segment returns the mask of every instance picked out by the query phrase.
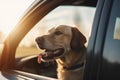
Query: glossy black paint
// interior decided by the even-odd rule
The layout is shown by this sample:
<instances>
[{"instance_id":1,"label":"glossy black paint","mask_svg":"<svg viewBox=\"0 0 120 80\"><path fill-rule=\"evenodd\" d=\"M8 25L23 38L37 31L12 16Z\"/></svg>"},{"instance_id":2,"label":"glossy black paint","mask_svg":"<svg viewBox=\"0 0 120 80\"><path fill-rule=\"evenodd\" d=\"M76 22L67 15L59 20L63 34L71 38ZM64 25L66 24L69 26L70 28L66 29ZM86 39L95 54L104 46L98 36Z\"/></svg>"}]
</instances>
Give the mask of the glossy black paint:
<instances>
[{"instance_id":1,"label":"glossy black paint","mask_svg":"<svg viewBox=\"0 0 120 80\"><path fill-rule=\"evenodd\" d=\"M116 21L120 20L120 7L119 3L120 5L120 0L114 0L112 4L111 12L110 13L110 17L108 23L108 28L107 28L105 41L103 53L103 58L101 59L103 59L101 68L102 72L101 70L102 73L101 74L102 78L100 79L105 80L116 80L120 79L120 74L119 76L120 72L120 38L118 39L114 37L116 32L115 33L115 29L118 23L120 28L120 21L118 22ZM119 34L120 30L117 29Z\"/></svg>"},{"instance_id":2,"label":"glossy black paint","mask_svg":"<svg viewBox=\"0 0 120 80\"><path fill-rule=\"evenodd\" d=\"M98 5L97 3L97 8L95 17L93 25L93 29L89 43L87 51L87 58L85 71L84 80L119 80L120 78L119 73L120 75L120 40L118 40L114 39L114 31L115 27L116 19L120 17L120 5L119 7L120 1L118 0L99 0Z\"/></svg>"}]
</instances>

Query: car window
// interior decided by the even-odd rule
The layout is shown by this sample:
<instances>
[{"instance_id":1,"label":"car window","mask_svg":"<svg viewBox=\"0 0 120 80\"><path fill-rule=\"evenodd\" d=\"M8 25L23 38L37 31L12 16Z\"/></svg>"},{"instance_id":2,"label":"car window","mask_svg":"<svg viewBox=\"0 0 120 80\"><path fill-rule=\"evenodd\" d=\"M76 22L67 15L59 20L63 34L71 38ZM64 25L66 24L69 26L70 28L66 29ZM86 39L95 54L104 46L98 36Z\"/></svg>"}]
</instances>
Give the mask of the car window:
<instances>
[{"instance_id":1,"label":"car window","mask_svg":"<svg viewBox=\"0 0 120 80\"><path fill-rule=\"evenodd\" d=\"M40 64L37 63L37 57L41 51L36 45L35 40L36 37L46 34L48 30L56 26L61 25L67 25L71 26L76 27L84 34L87 39L86 47L90 36L92 25L93 20L95 11L95 8L91 7L77 6L60 6L58 7L52 11L47 15L33 27L23 39L20 43L16 51L16 62L19 58L21 60L19 61L18 62L18 66L19 68L19 63L23 65L18 69L20 70L36 74L41 75L47 76L48 77L52 77L56 78L57 76L56 68L57 66L55 61L47 63L44 62ZM28 61L28 62L26 61L27 59Z\"/></svg>"},{"instance_id":2,"label":"car window","mask_svg":"<svg viewBox=\"0 0 120 80\"><path fill-rule=\"evenodd\" d=\"M3 43L5 39L8 35L10 32L14 27L20 19L24 12L35 0L11 0L13 1L9 0L0 0L0 54L1 54L4 44Z\"/></svg>"},{"instance_id":3,"label":"car window","mask_svg":"<svg viewBox=\"0 0 120 80\"><path fill-rule=\"evenodd\" d=\"M27 56L33 55L37 55L42 51L36 47L35 38L42 35L47 33L47 31L53 27L60 25L67 25L71 26L75 27L74 26L78 28L86 37L87 38L87 42L88 42L91 32L92 24L94 16L95 10L95 8L93 7L77 6L60 6L58 7L52 11L47 15L40 21L35 25L33 29L29 32L28 33L21 42L18 47L16 51L16 58ZM87 46L87 43L86 44ZM37 63L37 60L36 61Z\"/></svg>"},{"instance_id":4,"label":"car window","mask_svg":"<svg viewBox=\"0 0 120 80\"><path fill-rule=\"evenodd\" d=\"M17 23L20 19L24 12L34 1L35 0L17 0L19 1L15 0L10 1L8 0L0 0L0 11L1 9L0 14L0 34L3 35L8 35L9 33Z\"/></svg>"}]
</instances>

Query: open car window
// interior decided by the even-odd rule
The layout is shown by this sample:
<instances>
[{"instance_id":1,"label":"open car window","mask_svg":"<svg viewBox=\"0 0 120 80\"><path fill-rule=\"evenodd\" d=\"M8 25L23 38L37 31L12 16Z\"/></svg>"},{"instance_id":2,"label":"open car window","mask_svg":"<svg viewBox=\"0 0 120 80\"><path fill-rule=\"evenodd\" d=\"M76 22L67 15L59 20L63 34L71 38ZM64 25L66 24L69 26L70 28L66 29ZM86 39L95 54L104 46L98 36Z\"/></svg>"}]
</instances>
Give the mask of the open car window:
<instances>
[{"instance_id":1,"label":"open car window","mask_svg":"<svg viewBox=\"0 0 120 80\"><path fill-rule=\"evenodd\" d=\"M74 26L76 27L86 36L87 40L86 47L89 40L90 35L93 21L95 10L96 9L92 7L76 6L60 6L58 7L52 11L47 15L40 21L36 24L32 30L28 32L28 33L21 42L18 47L16 51L16 59L21 58L21 60L19 61L22 61L20 62L18 63L22 63L22 62L23 61L27 60L28 58L23 58L25 57L27 56L30 58L29 59L32 58L28 56L32 56L38 56L38 54L42 51L36 47L35 38L42 35L46 34L48 30L52 28L53 27L60 25L65 25ZM48 76L50 77L54 77L57 76L53 73L54 74L42 72L44 70L39 66L30 67L32 66L28 64L25 64L21 66L23 67L18 69L20 69L20 70L33 73L40 75ZM30 63L34 65L34 64L39 65L37 62L37 58L33 60L35 61L33 62L31 61ZM45 66L48 66L48 64L45 64ZM37 70L38 68L40 69L38 70ZM41 71L40 68L42 69ZM55 76L50 76L53 75ZM21 57L23 57L22 59Z\"/></svg>"},{"instance_id":2,"label":"open car window","mask_svg":"<svg viewBox=\"0 0 120 80\"><path fill-rule=\"evenodd\" d=\"M46 34L48 30L52 28L53 27L60 25L69 25L74 27L78 27L79 30L86 36L87 40L87 42L90 36L92 25L93 20L95 11L95 8L93 7L88 7L80 6L82 7L74 6L61 6L55 9L47 15L40 21L36 24L34 28L26 35L19 45L19 46L16 53L16 58L18 54L19 57L19 50L19 49L23 47L28 48L32 47L35 48L36 48L35 39L36 37ZM23 53L20 52L20 54L24 56ZM28 55L30 55L29 51L28 50ZM21 50L20 51L21 51L25 50L23 49ZM34 50L33 53L34 54L35 54Z\"/></svg>"},{"instance_id":3,"label":"open car window","mask_svg":"<svg viewBox=\"0 0 120 80\"><path fill-rule=\"evenodd\" d=\"M14 27L18 22L23 14L27 9L35 0L11 0L13 1L5 0L0 0L0 55L2 53L4 46L4 42L6 38Z\"/></svg>"},{"instance_id":4,"label":"open car window","mask_svg":"<svg viewBox=\"0 0 120 80\"><path fill-rule=\"evenodd\" d=\"M10 32L18 22L23 15L26 10L27 10L29 6L33 4L35 0L18 0L20 1L14 0L11 1L7 0L0 0L0 11L1 9L0 14L0 18L1 16L0 21L0 42L2 42L6 39L4 39Z\"/></svg>"}]
</instances>

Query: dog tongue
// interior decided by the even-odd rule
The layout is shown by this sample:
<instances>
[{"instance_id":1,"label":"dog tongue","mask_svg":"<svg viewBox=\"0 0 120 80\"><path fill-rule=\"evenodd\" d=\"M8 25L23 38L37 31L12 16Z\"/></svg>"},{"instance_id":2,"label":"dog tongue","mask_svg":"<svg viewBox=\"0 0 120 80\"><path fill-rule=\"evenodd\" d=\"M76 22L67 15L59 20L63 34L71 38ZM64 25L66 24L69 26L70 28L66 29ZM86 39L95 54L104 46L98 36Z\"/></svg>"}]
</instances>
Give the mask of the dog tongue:
<instances>
[{"instance_id":1,"label":"dog tongue","mask_svg":"<svg viewBox=\"0 0 120 80\"><path fill-rule=\"evenodd\" d=\"M37 60L40 65L41 62L42 54L39 54L38 59L39 60Z\"/></svg>"},{"instance_id":2,"label":"dog tongue","mask_svg":"<svg viewBox=\"0 0 120 80\"><path fill-rule=\"evenodd\" d=\"M38 63L40 64L42 60L40 59L52 59L54 56L53 52L49 51L45 51L47 52L43 52L38 55Z\"/></svg>"},{"instance_id":3,"label":"dog tongue","mask_svg":"<svg viewBox=\"0 0 120 80\"><path fill-rule=\"evenodd\" d=\"M53 58L61 55L62 55L62 54L64 51L64 49L57 49L53 51L47 50L46 51L39 54L38 57L38 62L40 65L41 61L55 59Z\"/></svg>"}]
</instances>

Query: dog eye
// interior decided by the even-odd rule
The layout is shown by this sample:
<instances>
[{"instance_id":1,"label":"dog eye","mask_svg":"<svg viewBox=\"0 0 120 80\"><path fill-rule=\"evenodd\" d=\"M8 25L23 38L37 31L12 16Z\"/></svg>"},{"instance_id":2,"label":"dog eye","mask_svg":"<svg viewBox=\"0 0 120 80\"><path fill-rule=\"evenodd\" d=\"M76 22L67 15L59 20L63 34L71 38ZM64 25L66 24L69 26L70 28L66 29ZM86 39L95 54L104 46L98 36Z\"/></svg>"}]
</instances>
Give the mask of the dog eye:
<instances>
[{"instance_id":1,"label":"dog eye","mask_svg":"<svg viewBox=\"0 0 120 80\"><path fill-rule=\"evenodd\" d=\"M55 35L61 35L62 33L63 32L57 31L56 30Z\"/></svg>"}]
</instances>

